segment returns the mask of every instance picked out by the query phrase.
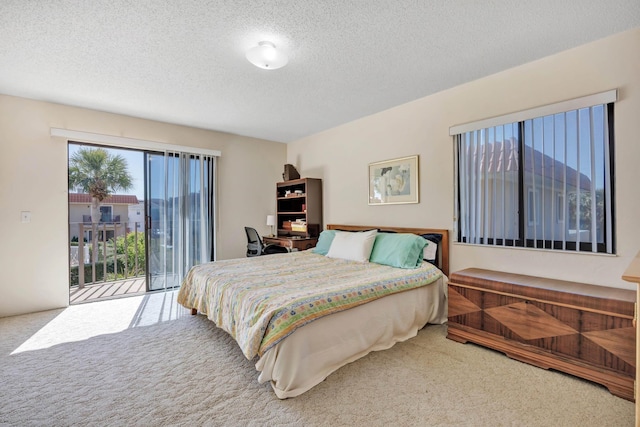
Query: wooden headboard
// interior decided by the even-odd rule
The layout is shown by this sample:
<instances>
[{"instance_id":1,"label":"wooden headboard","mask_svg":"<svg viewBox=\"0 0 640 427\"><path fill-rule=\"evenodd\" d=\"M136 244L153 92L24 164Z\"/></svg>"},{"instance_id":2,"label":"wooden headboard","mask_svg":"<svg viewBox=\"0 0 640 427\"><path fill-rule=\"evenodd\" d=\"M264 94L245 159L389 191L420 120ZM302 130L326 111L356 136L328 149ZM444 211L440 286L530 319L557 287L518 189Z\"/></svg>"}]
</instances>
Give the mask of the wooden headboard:
<instances>
[{"instance_id":1,"label":"wooden headboard","mask_svg":"<svg viewBox=\"0 0 640 427\"><path fill-rule=\"evenodd\" d=\"M441 270L448 276L449 274L449 231L445 229L417 228L394 227L386 226L373 226L351 225L328 224L327 229L331 230L354 231L361 231L377 229L391 231L399 233L409 233L421 235L431 233L442 234L442 240L439 245L439 253Z\"/></svg>"}]
</instances>

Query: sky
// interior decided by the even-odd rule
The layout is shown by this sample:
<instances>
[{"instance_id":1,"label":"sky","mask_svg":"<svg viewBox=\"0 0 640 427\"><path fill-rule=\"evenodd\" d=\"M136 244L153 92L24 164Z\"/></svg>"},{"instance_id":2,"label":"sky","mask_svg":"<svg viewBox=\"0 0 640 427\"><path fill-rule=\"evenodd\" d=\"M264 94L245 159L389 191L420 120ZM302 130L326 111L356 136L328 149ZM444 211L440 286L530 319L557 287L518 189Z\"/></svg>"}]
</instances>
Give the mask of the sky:
<instances>
[{"instance_id":1,"label":"sky","mask_svg":"<svg viewBox=\"0 0 640 427\"><path fill-rule=\"evenodd\" d=\"M119 191L118 194L136 195L139 201L144 200L144 154L142 151L122 149L116 149L105 147L101 147L111 154L123 156L127 163L129 171L133 179L133 188L125 192ZM69 158L80 149L83 145L73 144L69 144ZM85 145L83 146L91 148L93 146Z\"/></svg>"}]
</instances>

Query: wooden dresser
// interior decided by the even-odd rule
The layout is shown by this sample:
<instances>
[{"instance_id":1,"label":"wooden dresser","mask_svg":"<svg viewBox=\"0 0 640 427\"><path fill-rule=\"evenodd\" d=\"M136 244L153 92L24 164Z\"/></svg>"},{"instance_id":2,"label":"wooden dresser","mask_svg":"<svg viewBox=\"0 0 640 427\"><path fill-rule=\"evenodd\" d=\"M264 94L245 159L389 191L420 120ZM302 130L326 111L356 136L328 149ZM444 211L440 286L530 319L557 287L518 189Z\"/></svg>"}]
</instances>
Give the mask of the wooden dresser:
<instances>
[{"instance_id":1,"label":"wooden dresser","mask_svg":"<svg viewBox=\"0 0 640 427\"><path fill-rule=\"evenodd\" d=\"M624 280L637 284L637 289L636 294L637 300L636 308L640 303L640 251L625 271L622 277ZM640 365L640 352L637 345L640 344L640 328L638 328L636 323L636 366ZM635 422L636 426L640 426L640 401L636 398L635 415ZM639 380L637 370L636 372L636 388Z\"/></svg>"},{"instance_id":2,"label":"wooden dresser","mask_svg":"<svg viewBox=\"0 0 640 427\"><path fill-rule=\"evenodd\" d=\"M604 385L615 395L633 401L636 360L634 317L635 291L486 270L471 268L452 273L449 282L449 299L448 338L464 343L468 341L501 351L513 358L542 368L559 370Z\"/></svg>"}]
</instances>

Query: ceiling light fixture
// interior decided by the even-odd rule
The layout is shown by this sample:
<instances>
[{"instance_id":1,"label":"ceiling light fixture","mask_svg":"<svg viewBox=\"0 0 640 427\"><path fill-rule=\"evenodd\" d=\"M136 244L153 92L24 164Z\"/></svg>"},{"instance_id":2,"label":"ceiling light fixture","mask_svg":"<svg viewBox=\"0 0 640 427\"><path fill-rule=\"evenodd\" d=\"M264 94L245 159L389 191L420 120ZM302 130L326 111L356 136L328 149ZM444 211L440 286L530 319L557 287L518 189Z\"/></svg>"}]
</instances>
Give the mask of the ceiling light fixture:
<instances>
[{"instance_id":1,"label":"ceiling light fixture","mask_svg":"<svg viewBox=\"0 0 640 427\"><path fill-rule=\"evenodd\" d=\"M262 69L273 70L283 67L288 63L288 56L281 51L277 50L275 45L273 43L266 41L262 41L257 44L259 45L249 49L246 53L246 57L249 62Z\"/></svg>"}]
</instances>

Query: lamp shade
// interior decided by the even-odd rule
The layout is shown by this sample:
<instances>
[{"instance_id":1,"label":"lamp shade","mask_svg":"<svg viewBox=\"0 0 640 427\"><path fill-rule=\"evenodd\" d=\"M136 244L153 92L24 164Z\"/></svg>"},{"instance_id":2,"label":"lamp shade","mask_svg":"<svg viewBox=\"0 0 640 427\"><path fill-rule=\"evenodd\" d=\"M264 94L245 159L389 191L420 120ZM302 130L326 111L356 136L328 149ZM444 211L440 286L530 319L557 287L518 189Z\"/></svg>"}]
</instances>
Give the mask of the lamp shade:
<instances>
[{"instance_id":1,"label":"lamp shade","mask_svg":"<svg viewBox=\"0 0 640 427\"><path fill-rule=\"evenodd\" d=\"M266 224L268 226L274 226L275 224L275 215L267 215Z\"/></svg>"},{"instance_id":2,"label":"lamp shade","mask_svg":"<svg viewBox=\"0 0 640 427\"><path fill-rule=\"evenodd\" d=\"M246 53L246 57L249 62L262 69L273 70L283 67L288 63L288 56L281 51L277 50L275 45L273 43L266 41L262 41L256 46L250 49Z\"/></svg>"}]
</instances>

